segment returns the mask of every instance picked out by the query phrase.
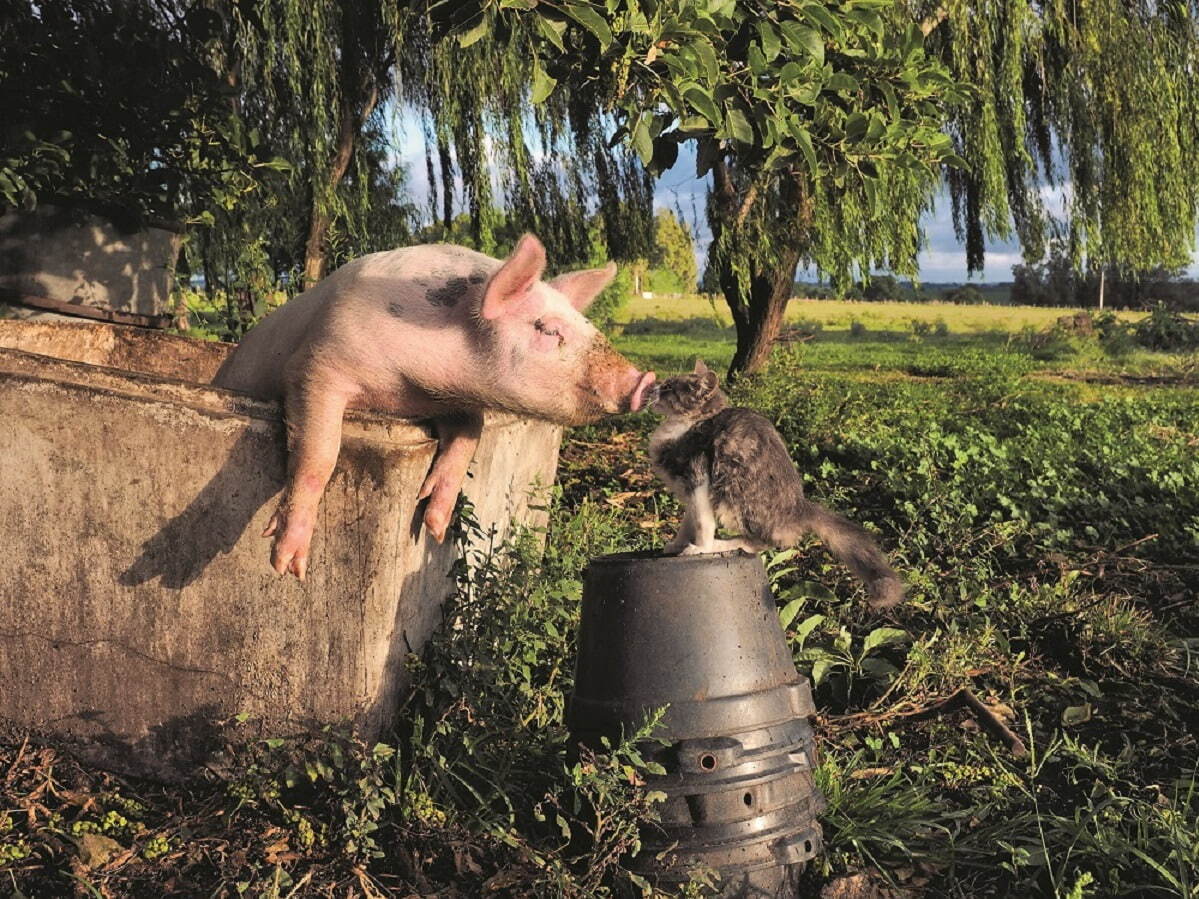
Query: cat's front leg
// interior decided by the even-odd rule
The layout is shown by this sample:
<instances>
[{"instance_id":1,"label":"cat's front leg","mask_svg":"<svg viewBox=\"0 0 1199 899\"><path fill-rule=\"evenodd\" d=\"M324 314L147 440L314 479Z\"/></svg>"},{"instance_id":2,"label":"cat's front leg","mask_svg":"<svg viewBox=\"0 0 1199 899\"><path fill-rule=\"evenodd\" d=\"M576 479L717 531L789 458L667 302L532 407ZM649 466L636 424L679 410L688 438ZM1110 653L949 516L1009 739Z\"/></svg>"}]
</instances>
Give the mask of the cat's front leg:
<instances>
[{"instance_id":1,"label":"cat's front leg","mask_svg":"<svg viewBox=\"0 0 1199 899\"><path fill-rule=\"evenodd\" d=\"M680 554L686 555L716 552L712 547L715 542L716 522L715 514L712 506L709 487L706 481L701 481L694 486L686 511L691 517L692 525L688 534L688 543L681 549ZM682 530L680 536L684 535Z\"/></svg>"},{"instance_id":2,"label":"cat's front leg","mask_svg":"<svg viewBox=\"0 0 1199 899\"><path fill-rule=\"evenodd\" d=\"M695 521L692 506L688 505L685 509L677 535L663 547L663 555L678 555L693 542L695 530Z\"/></svg>"},{"instance_id":3,"label":"cat's front leg","mask_svg":"<svg viewBox=\"0 0 1199 899\"><path fill-rule=\"evenodd\" d=\"M681 551L680 555L690 555L708 553L717 553L738 550L751 554L756 554L766 548L762 545L743 538L733 538L731 539L713 539L704 549L695 544L688 546Z\"/></svg>"}]
</instances>

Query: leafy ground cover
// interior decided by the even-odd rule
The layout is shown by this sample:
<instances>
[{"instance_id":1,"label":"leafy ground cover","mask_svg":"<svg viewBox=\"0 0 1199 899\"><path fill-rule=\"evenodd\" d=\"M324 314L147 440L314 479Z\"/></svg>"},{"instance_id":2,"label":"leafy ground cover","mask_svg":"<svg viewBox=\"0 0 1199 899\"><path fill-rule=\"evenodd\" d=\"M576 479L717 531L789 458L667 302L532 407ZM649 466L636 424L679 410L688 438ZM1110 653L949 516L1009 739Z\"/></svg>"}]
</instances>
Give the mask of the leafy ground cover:
<instances>
[{"instance_id":1,"label":"leafy ground cover","mask_svg":"<svg viewBox=\"0 0 1199 899\"><path fill-rule=\"evenodd\" d=\"M782 347L766 374L735 386L735 399L762 409L781 429L814 497L873 528L910 584L910 601L882 618L867 611L858 585L815 544L766 556L796 664L816 683L826 853L807 873L811 894L863 884L900 896L1199 896L1199 678L1199 394L1193 357L1139 351L1115 360L1091 337L1063 334L1051 353L1028 334L956 334L951 323L947 334L818 332ZM258 742L236 739L204 779L176 788L134 782L83 767L50 746L13 738L0 743L0 887L24 896L227 895L567 896L636 895L644 890L617 862L637 845L637 822L653 815L653 797L639 787L648 772L633 741L602 755L574 755L562 718L571 683L581 570L595 554L658 545L677 521L677 510L652 481L643 454L650 416L617 418L567 436L548 534L531 534L496 557L467 559L440 634L412 666L414 685L395 734L379 746L362 746L338 731ZM616 339L624 350L669 370L689 366L696 351L717 364L729 358L724 335L684 321L676 333L628 326Z\"/></svg>"}]
</instances>

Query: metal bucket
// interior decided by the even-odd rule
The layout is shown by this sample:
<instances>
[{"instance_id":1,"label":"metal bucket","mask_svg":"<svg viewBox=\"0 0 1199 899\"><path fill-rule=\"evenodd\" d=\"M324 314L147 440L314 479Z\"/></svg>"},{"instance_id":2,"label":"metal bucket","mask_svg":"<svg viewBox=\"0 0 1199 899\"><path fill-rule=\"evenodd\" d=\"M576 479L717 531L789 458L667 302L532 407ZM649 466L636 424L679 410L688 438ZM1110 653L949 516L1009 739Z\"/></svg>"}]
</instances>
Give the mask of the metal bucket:
<instances>
[{"instance_id":1,"label":"metal bucket","mask_svg":"<svg viewBox=\"0 0 1199 899\"><path fill-rule=\"evenodd\" d=\"M643 849L629 865L664 887L687 881L692 868L716 869L721 875L721 896L794 896L795 881L805 862L820 850L821 832L816 817L825 804L812 779L813 735L806 718L814 713L809 684L795 671L760 558L739 552L679 557L631 552L593 560L585 575L575 687L567 720L576 739L592 745L638 727L656 708L668 707L656 736L668 741L648 754L667 770L646 786L666 793L659 824L642 832Z\"/></svg>"}]
</instances>

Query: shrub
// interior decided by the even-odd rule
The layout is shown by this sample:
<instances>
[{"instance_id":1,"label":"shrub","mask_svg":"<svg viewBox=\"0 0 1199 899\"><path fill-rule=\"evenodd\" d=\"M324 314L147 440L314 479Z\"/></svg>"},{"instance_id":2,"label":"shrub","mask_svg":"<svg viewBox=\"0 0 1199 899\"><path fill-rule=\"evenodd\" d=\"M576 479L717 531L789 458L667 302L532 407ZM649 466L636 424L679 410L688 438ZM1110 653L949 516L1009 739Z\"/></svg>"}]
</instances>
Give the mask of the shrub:
<instances>
[{"instance_id":1,"label":"shrub","mask_svg":"<svg viewBox=\"0 0 1199 899\"><path fill-rule=\"evenodd\" d=\"M1194 322L1180 313L1171 310L1162 303L1158 303L1147 317L1137 324L1133 331L1134 340L1139 345L1148 349L1167 352L1180 352L1199 349L1199 322Z\"/></svg>"}]
</instances>

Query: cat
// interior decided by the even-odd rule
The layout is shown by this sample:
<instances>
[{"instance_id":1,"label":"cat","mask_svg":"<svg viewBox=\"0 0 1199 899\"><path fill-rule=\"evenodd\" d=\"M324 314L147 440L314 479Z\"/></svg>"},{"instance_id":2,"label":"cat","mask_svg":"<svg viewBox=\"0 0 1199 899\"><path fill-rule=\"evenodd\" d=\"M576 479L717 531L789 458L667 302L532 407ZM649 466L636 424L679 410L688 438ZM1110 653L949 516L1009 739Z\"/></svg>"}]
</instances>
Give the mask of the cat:
<instances>
[{"instance_id":1,"label":"cat","mask_svg":"<svg viewBox=\"0 0 1199 899\"><path fill-rule=\"evenodd\" d=\"M653 469L685 508L678 535L663 549L666 554L698 554L740 549L752 553L794 545L806 533L820 538L836 558L866 584L873 608L889 608L903 600L904 586L866 530L804 497L802 479L780 435L770 421L752 409L729 406L716 377L699 359L692 374L673 377L660 383L649 409L666 417L650 437L649 454ZM716 539L717 525L742 536L734 539Z\"/></svg>"}]
</instances>

